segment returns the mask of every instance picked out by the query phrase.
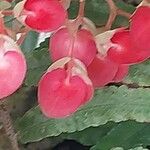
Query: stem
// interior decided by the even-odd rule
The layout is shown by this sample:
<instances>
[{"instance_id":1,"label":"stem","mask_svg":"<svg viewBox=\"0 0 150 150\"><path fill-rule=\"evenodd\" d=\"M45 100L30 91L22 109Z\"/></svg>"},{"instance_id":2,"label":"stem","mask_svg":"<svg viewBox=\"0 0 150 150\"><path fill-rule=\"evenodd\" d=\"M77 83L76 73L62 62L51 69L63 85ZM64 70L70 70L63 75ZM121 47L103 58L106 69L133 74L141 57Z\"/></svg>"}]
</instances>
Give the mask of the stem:
<instances>
[{"instance_id":1,"label":"stem","mask_svg":"<svg viewBox=\"0 0 150 150\"><path fill-rule=\"evenodd\" d=\"M68 70L67 68L68 75L65 82L67 83L65 84L69 84L70 82L70 80L72 72L72 68L74 64L73 53L74 46L75 40L78 30L79 27L82 23L82 19L83 21L84 14L85 0L80 0L80 3L78 15L75 21L71 22L67 19L66 22L66 26L69 32L71 41L70 42L69 54L68 54L71 58L71 59L68 63Z\"/></svg>"},{"instance_id":2,"label":"stem","mask_svg":"<svg viewBox=\"0 0 150 150\"><path fill-rule=\"evenodd\" d=\"M70 47L69 54L68 54L72 59L73 55L73 51L75 40L75 35L73 35L71 36Z\"/></svg>"},{"instance_id":3,"label":"stem","mask_svg":"<svg viewBox=\"0 0 150 150\"><path fill-rule=\"evenodd\" d=\"M118 9L117 12L117 14L125 17L129 19L131 18L131 14L122 10L123 9Z\"/></svg>"},{"instance_id":4,"label":"stem","mask_svg":"<svg viewBox=\"0 0 150 150\"><path fill-rule=\"evenodd\" d=\"M117 15L117 10L116 12L117 8L114 2L112 1L114 0L106 0L107 4L108 3L110 11L109 17L107 23L106 22L105 28L106 30L110 30L113 23Z\"/></svg>"},{"instance_id":5,"label":"stem","mask_svg":"<svg viewBox=\"0 0 150 150\"><path fill-rule=\"evenodd\" d=\"M14 129L12 123L12 122L8 109L5 104L1 102L0 105L0 120L3 124L3 126L8 137L11 143L12 149L15 150L19 150L18 142L17 139L17 135L14 131Z\"/></svg>"},{"instance_id":6,"label":"stem","mask_svg":"<svg viewBox=\"0 0 150 150\"><path fill-rule=\"evenodd\" d=\"M76 26L77 28L82 24L84 15L85 5L85 0L80 0L79 10L78 15L75 21Z\"/></svg>"},{"instance_id":7,"label":"stem","mask_svg":"<svg viewBox=\"0 0 150 150\"><path fill-rule=\"evenodd\" d=\"M3 17L0 16L0 34L5 34L6 33L5 30L4 21Z\"/></svg>"},{"instance_id":8,"label":"stem","mask_svg":"<svg viewBox=\"0 0 150 150\"><path fill-rule=\"evenodd\" d=\"M108 4L110 11L109 17L107 22L105 26L105 30L110 30L113 23L117 16L118 15L124 16L125 17L129 19L130 19L131 15L130 13L126 12L123 10L118 8L115 4L113 0L106 0L106 1Z\"/></svg>"},{"instance_id":9,"label":"stem","mask_svg":"<svg viewBox=\"0 0 150 150\"><path fill-rule=\"evenodd\" d=\"M13 15L13 11L11 10L6 10L2 11L2 13L4 16L8 16Z\"/></svg>"},{"instance_id":10,"label":"stem","mask_svg":"<svg viewBox=\"0 0 150 150\"><path fill-rule=\"evenodd\" d=\"M70 84L70 80L72 75L72 69L74 65L74 61L71 57L71 59L67 64L67 76L65 80L66 85L69 85Z\"/></svg>"},{"instance_id":11,"label":"stem","mask_svg":"<svg viewBox=\"0 0 150 150\"><path fill-rule=\"evenodd\" d=\"M29 28L24 28L22 31L20 38L17 40L17 44L20 45L23 43L26 37L26 36L30 30Z\"/></svg>"},{"instance_id":12,"label":"stem","mask_svg":"<svg viewBox=\"0 0 150 150\"><path fill-rule=\"evenodd\" d=\"M80 4L79 8L78 17L83 18L84 16L84 12L85 4L85 0L80 0Z\"/></svg>"},{"instance_id":13,"label":"stem","mask_svg":"<svg viewBox=\"0 0 150 150\"><path fill-rule=\"evenodd\" d=\"M72 41L71 39L71 44L70 48L69 55L70 56L72 57L73 49L76 35L77 35L78 30L79 26L83 23L82 22L84 15L85 1L86 0L80 0L79 10L78 15L75 21L75 23L74 21L71 25L68 20L68 26L67 27L70 32L70 34ZM72 29L73 28L75 29Z\"/></svg>"},{"instance_id":14,"label":"stem","mask_svg":"<svg viewBox=\"0 0 150 150\"><path fill-rule=\"evenodd\" d=\"M68 54L71 58L71 59L67 64L67 76L65 81L66 85L69 85L71 76L72 74L72 69L74 60L73 59L73 51L74 47L75 39L77 33L76 26L74 26L74 24L72 24L68 19L66 25L66 26L69 32L70 40L69 53ZM72 27L73 26L73 29Z\"/></svg>"}]
</instances>

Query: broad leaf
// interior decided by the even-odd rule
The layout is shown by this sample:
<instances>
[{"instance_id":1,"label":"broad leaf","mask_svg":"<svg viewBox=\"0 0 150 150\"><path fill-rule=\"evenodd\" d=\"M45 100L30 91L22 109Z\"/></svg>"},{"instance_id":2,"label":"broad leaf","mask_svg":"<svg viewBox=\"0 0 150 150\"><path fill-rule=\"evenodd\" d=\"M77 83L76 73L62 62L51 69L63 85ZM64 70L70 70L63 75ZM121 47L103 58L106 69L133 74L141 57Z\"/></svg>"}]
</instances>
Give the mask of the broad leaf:
<instances>
[{"instance_id":1,"label":"broad leaf","mask_svg":"<svg viewBox=\"0 0 150 150\"><path fill-rule=\"evenodd\" d=\"M34 32L35 31L30 31L27 35L22 45L21 44L21 48L24 52L33 51L36 47L38 39L38 33Z\"/></svg>"},{"instance_id":2,"label":"broad leaf","mask_svg":"<svg viewBox=\"0 0 150 150\"><path fill-rule=\"evenodd\" d=\"M148 150L148 149L141 147L136 147L138 148L128 149L131 150ZM115 148L110 149L112 150L125 150L123 148L119 147Z\"/></svg>"},{"instance_id":3,"label":"broad leaf","mask_svg":"<svg viewBox=\"0 0 150 150\"><path fill-rule=\"evenodd\" d=\"M133 65L130 69L129 74L127 78L125 80L126 83L135 83L141 86L150 86L150 60L148 60L145 62L137 65Z\"/></svg>"},{"instance_id":4,"label":"broad leaf","mask_svg":"<svg viewBox=\"0 0 150 150\"><path fill-rule=\"evenodd\" d=\"M48 50L48 39L47 39L42 43L41 43L40 47L36 49L25 53L28 65L28 70L25 82L26 85L30 86L37 85L39 81L41 76L42 76L49 66L50 64L50 56Z\"/></svg>"},{"instance_id":5,"label":"broad leaf","mask_svg":"<svg viewBox=\"0 0 150 150\"><path fill-rule=\"evenodd\" d=\"M18 130L20 134L22 142L26 142L37 141L42 139L46 137L55 136L65 132L70 133L77 131L80 131L89 127L93 126L98 126L104 124L109 121L113 121L118 122L128 120L135 120L139 122L150 122L150 108L149 110L150 102L149 98L150 96L150 89L144 89L140 88L136 89L129 89L125 86L121 86L120 88L114 87L107 87L100 89L95 92L95 96L92 101L83 107L79 110L73 115L65 119L49 119L43 116L43 115L39 109L39 107L35 107L28 112L19 120L18 125Z\"/></svg>"},{"instance_id":6,"label":"broad leaf","mask_svg":"<svg viewBox=\"0 0 150 150\"><path fill-rule=\"evenodd\" d=\"M3 0L1 1L0 2L0 11L2 11L11 7L11 4L8 2Z\"/></svg>"},{"instance_id":7,"label":"broad leaf","mask_svg":"<svg viewBox=\"0 0 150 150\"><path fill-rule=\"evenodd\" d=\"M96 145L91 148L91 150L109 150L113 147L121 147L125 149L125 150L136 147L141 146L147 146L150 142L150 124L146 123L138 123L131 121L130 122L126 122L120 123L117 125L102 138L99 141ZM134 148L136 149L134 150L138 150L138 149ZM142 149L140 148L139 148L139 150Z\"/></svg>"},{"instance_id":8,"label":"broad leaf","mask_svg":"<svg viewBox=\"0 0 150 150\"><path fill-rule=\"evenodd\" d=\"M141 147L138 147L134 148L129 150L148 150L148 149Z\"/></svg>"},{"instance_id":9,"label":"broad leaf","mask_svg":"<svg viewBox=\"0 0 150 150\"><path fill-rule=\"evenodd\" d=\"M62 134L55 138L68 139L75 140L79 142L84 145L88 146L97 145L92 148L93 149L102 149L108 150L114 147L122 147L125 149L131 148L132 147L141 146L146 147L150 142L150 124L148 123L140 123L132 121L128 121L126 122L122 122L118 123L110 122L104 125L97 127L91 127L86 129L82 131L69 134Z\"/></svg>"},{"instance_id":10,"label":"broad leaf","mask_svg":"<svg viewBox=\"0 0 150 150\"><path fill-rule=\"evenodd\" d=\"M100 139L107 135L107 133L109 133L117 124L118 123L110 122L106 124L98 127L90 127L81 131L72 133L68 133L62 134L59 136L55 138L58 138L71 140L75 140L79 142L84 145L89 146L95 145Z\"/></svg>"}]
</instances>

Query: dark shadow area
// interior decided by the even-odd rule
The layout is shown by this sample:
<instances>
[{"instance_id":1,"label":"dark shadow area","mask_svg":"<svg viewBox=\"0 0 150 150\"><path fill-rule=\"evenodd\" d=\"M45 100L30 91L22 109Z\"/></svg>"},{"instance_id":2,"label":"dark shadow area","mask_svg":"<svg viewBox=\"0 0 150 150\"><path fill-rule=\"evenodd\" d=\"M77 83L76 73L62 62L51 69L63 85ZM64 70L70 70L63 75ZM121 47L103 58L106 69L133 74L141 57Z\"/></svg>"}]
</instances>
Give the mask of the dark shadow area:
<instances>
[{"instance_id":1,"label":"dark shadow area","mask_svg":"<svg viewBox=\"0 0 150 150\"><path fill-rule=\"evenodd\" d=\"M57 147L55 147L51 150L88 150L91 148L88 146L84 146L81 144L73 140L66 140L64 141L56 146Z\"/></svg>"}]
</instances>

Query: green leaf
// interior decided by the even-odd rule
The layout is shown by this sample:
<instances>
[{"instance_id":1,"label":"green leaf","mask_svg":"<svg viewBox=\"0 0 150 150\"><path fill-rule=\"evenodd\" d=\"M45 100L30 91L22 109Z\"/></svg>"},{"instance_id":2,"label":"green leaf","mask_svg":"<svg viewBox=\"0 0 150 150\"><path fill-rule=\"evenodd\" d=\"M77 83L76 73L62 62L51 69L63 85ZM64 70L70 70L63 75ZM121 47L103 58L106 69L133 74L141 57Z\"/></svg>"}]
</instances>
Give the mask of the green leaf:
<instances>
[{"instance_id":1,"label":"green leaf","mask_svg":"<svg viewBox=\"0 0 150 150\"><path fill-rule=\"evenodd\" d=\"M117 148L113 148L110 150L124 150L124 149L120 147L115 147Z\"/></svg>"},{"instance_id":2,"label":"green leaf","mask_svg":"<svg viewBox=\"0 0 150 150\"><path fill-rule=\"evenodd\" d=\"M58 140L62 141L67 139L72 140L74 140L86 146L88 146L92 147L91 149L95 148L105 150L126 150L130 148L132 148L134 149L129 149L132 150L143 150L142 147L139 147L140 146L146 147L150 142L150 133L149 135L150 129L150 124L146 123L140 123L133 121L128 121L126 122L115 123L113 122L108 122L107 124L97 127L91 127L86 129L82 131L71 133L61 134L60 136L48 138L49 141L54 140ZM137 148L133 148L134 147L137 147ZM104 145L103 143L104 141Z\"/></svg>"},{"instance_id":3,"label":"green leaf","mask_svg":"<svg viewBox=\"0 0 150 150\"><path fill-rule=\"evenodd\" d=\"M106 124L98 127L90 127L86 129L81 131L68 134L69 133L63 134L62 134L59 136L58 137L62 139L75 140L83 144L84 145L88 146L95 145L97 142L98 141L108 133L112 128L116 126L117 125L113 122L110 122Z\"/></svg>"},{"instance_id":4,"label":"green leaf","mask_svg":"<svg viewBox=\"0 0 150 150\"><path fill-rule=\"evenodd\" d=\"M136 147L138 148L129 149L132 150L148 150L148 149L141 147Z\"/></svg>"},{"instance_id":5,"label":"green leaf","mask_svg":"<svg viewBox=\"0 0 150 150\"><path fill-rule=\"evenodd\" d=\"M85 12L85 16L92 20L97 26L102 26L106 24L109 14L109 8L105 0L86 0ZM132 6L123 2L124 1L120 1L116 0L115 2L118 7L123 9L124 10L128 12L133 12L135 8ZM79 3L74 1L71 3L71 7L69 9L70 18L75 18L77 16ZM124 26L128 25L128 20L126 18L118 16L113 26L113 27L117 27Z\"/></svg>"},{"instance_id":6,"label":"green leaf","mask_svg":"<svg viewBox=\"0 0 150 150\"><path fill-rule=\"evenodd\" d=\"M140 123L133 121L128 121L126 122L115 123L113 122L108 122L107 124L97 127L91 127L79 132L76 132L68 134L62 134L59 136L55 138L60 139L66 139L75 140L79 142L84 145L88 146L97 145L93 147L96 149L109 150L109 149L114 150L121 150L125 149L126 150L133 147L141 146L146 147L150 142L150 124L148 123ZM117 147L118 148L113 148L113 147ZM139 150L142 148L140 147L139 148ZM138 149L138 148L135 148L135 150Z\"/></svg>"},{"instance_id":7,"label":"green leaf","mask_svg":"<svg viewBox=\"0 0 150 150\"><path fill-rule=\"evenodd\" d=\"M0 11L7 9L11 7L11 4L9 2L5 1L1 0L3 1L0 1Z\"/></svg>"},{"instance_id":8,"label":"green leaf","mask_svg":"<svg viewBox=\"0 0 150 150\"><path fill-rule=\"evenodd\" d=\"M36 47L38 39L38 35L40 35L36 32L32 31L30 31L27 35L22 45L21 46L21 50L22 48L23 52L26 52L34 50Z\"/></svg>"},{"instance_id":9,"label":"green leaf","mask_svg":"<svg viewBox=\"0 0 150 150\"><path fill-rule=\"evenodd\" d=\"M150 124L146 123L138 123L131 121L127 121L129 122L124 122L120 123L117 125L102 138L97 143L96 145L91 148L91 150L109 150L114 147L121 147L125 149L125 150L128 149L141 146L145 147L146 146L150 143ZM142 148L135 148L135 150L139 150ZM134 150L133 148L132 150Z\"/></svg>"},{"instance_id":10,"label":"green leaf","mask_svg":"<svg viewBox=\"0 0 150 150\"><path fill-rule=\"evenodd\" d=\"M31 86L35 85L35 87L38 83L42 75L46 71L49 66L51 62L50 61L50 56L48 50L48 39L47 39L42 43L41 43L40 47L36 49L25 53L26 59L27 59L28 69L26 78L25 83L27 86Z\"/></svg>"},{"instance_id":11,"label":"green leaf","mask_svg":"<svg viewBox=\"0 0 150 150\"><path fill-rule=\"evenodd\" d=\"M95 96L92 101L83 107L82 107L73 115L67 118L63 119L49 119L43 116L41 112L38 107L33 108L22 117L18 123L18 130L19 130L22 142L27 143L25 142L37 141L47 137L60 135L62 133L71 133L76 131L80 131L89 127L93 126L93 127L101 125L106 123L109 121L113 121L118 122L127 120L132 119L130 120L135 120L139 122L150 122L150 108L149 110L150 102L149 100L150 96L150 89L144 89L140 88L136 89L129 89L125 86L121 86L120 88L115 87L107 87L100 89L95 92Z\"/></svg>"},{"instance_id":12,"label":"green leaf","mask_svg":"<svg viewBox=\"0 0 150 150\"><path fill-rule=\"evenodd\" d=\"M142 147L136 147L138 148L128 149L131 150L149 150ZM123 148L119 147L111 149L112 150L125 150Z\"/></svg>"},{"instance_id":13,"label":"green leaf","mask_svg":"<svg viewBox=\"0 0 150 150\"><path fill-rule=\"evenodd\" d=\"M128 76L125 80L126 83L136 83L141 86L150 86L150 60L148 60L145 62L137 65L133 65L130 69L129 75Z\"/></svg>"}]
</instances>

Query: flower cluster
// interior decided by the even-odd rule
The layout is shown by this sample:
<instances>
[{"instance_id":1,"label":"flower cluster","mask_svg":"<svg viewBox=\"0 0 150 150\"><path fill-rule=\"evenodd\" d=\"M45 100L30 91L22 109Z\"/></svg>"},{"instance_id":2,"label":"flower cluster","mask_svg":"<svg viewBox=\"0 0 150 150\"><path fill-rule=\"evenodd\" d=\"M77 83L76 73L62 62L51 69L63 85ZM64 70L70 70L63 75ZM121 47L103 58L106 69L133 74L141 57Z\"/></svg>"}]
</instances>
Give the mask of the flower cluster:
<instances>
[{"instance_id":1,"label":"flower cluster","mask_svg":"<svg viewBox=\"0 0 150 150\"><path fill-rule=\"evenodd\" d=\"M54 118L61 118L66 117L77 111L79 107L90 101L94 94L94 89L103 87L109 83L122 81L128 73L129 67L131 65L141 63L150 57L150 6L139 6L131 17L130 20L130 26L127 28L119 28L112 30L106 31L102 33L98 33L96 28L93 22L83 16L83 0L80 8L78 17L74 20L68 19L67 9L70 2L66 3L61 0L25 0L19 3L18 3L14 10L14 15L26 26L38 32L53 32L49 42L49 49L50 57L53 63L47 70L41 78L38 85L38 100L41 110L47 117ZM3 40L12 42L9 38L2 35L0 35L1 51L0 56L4 62L0 64L0 69L3 69L0 79L3 84L0 85L0 98L7 96L16 90L21 83L25 75L26 66L24 57L17 46L13 47L5 47L6 45ZM9 88L1 89L4 85ZM9 80L5 80L7 75ZM11 83L13 80L14 84Z\"/></svg>"}]
</instances>

